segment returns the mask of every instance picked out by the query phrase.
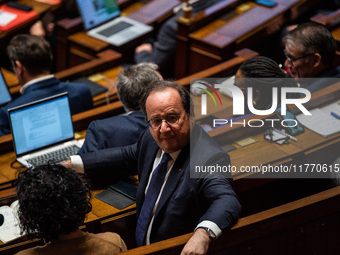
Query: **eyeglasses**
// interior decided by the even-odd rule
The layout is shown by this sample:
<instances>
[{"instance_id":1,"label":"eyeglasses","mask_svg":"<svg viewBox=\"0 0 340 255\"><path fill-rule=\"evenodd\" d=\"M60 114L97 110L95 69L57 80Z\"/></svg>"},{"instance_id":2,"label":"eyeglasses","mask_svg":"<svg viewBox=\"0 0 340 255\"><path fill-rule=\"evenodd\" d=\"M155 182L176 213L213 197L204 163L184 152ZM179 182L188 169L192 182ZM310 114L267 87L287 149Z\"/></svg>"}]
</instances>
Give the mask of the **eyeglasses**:
<instances>
[{"instance_id":1,"label":"eyeglasses","mask_svg":"<svg viewBox=\"0 0 340 255\"><path fill-rule=\"evenodd\" d=\"M296 57L296 58L289 56L285 51L284 53L286 58L291 65L293 65L293 62L299 60L299 59L303 59L304 58L315 54L316 53L311 53L303 55L304 56Z\"/></svg>"},{"instance_id":2,"label":"eyeglasses","mask_svg":"<svg viewBox=\"0 0 340 255\"><path fill-rule=\"evenodd\" d=\"M165 118L153 118L147 121L150 127L154 129L158 129L162 125L163 119L168 125L173 126L177 125L179 121L179 119L182 113L178 115L169 115Z\"/></svg>"}]
</instances>

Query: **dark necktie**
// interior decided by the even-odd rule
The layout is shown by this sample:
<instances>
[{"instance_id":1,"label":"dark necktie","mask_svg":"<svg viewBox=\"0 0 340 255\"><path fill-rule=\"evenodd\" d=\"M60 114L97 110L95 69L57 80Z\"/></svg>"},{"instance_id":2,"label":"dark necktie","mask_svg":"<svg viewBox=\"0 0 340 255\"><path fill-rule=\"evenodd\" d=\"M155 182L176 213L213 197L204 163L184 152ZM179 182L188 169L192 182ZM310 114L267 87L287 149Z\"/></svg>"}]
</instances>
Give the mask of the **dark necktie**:
<instances>
[{"instance_id":1,"label":"dark necktie","mask_svg":"<svg viewBox=\"0 0 340 255\"><path fill-rule=\"evenodd\" d=\"M137 221L136 232L136 236L137 246L142 246L144 243L145 236L150 222L153 209L161 188L163 184L167 169L167 164L170 159L171 161L171 157L168 153L164 153L161 161L154 171L144 200L139 217Z\"/></svg>"}]
</instances>

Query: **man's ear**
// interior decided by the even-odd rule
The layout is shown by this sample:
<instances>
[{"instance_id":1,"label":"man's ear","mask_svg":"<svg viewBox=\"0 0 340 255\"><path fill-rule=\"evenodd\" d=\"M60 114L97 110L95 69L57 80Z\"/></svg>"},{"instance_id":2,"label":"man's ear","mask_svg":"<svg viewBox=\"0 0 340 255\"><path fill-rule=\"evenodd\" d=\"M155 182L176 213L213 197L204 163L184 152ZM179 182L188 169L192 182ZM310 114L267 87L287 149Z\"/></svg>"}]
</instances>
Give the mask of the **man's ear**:
<instances>
[{"instance_id":1,"label":"man's ear","mask_svg":"<svg viewBox=\"0 0 340 255\"><path fill-rule=\"evenodd\" d=\"M22 65L20 61L16 60L15 62L15 66L17 70L18 73L21 74L23 70L24 66Z\"/></svg>"},{"instance_id":2,"label":"man's ear","mask_svg":"<svg viewBox=\"0 0 340 255\"><path fill-rule=\"evenodd\" d=\"M313 62L313 67L315 68L320 67L321 64L322 66L322 58L320 54L319 53L315 53L312 58Z\"/></svg>"}]
</instances>

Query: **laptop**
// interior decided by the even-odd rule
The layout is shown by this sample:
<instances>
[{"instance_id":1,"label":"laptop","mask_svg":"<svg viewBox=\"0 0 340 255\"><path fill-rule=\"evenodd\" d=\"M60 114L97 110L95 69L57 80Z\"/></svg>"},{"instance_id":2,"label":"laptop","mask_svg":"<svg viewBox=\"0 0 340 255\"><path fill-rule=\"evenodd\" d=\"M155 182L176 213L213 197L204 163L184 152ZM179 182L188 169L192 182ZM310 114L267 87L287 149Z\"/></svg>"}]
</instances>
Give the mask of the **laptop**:
<instances>
[{"instance_id":1,"label":"laptop","mask_svg":"<svg viewBox=\"0 0 340 255\"><path fill-rule=\"evenodd\" d=\"M9 92L8 88L2 73L1 68L0 70L0 107L7 104L8 103L12 100L11 96Z\"/></svg>"},{"instance_id":2,"label":"laptop","mask_svg":"<svg viewBox=\"0 0 340 255\"><path fill-rule=\"evenodd\" d=\"M9 109L8 112L11 129L13 136L14 147L18 162L27 167L35 166L45 164L50 160L57 163L66 160L71 155L76 155L82 145L75 139L68 97L68 93L66 92L57 95L33 102Z\"/></svg>"},{"instance_id":3,"label":"laptop","mask_svg":"<svg viewBox=\"0 0 340 255\"><path fill-rule=\"evenodd\" d=\"M99 39L116 46L120 46L132 40L153 30L153 27L144 24L126 17L120 16L120 10L117 4L116 0L77 0L78 7L82 18L85 29L88 35Z\"/></svg>"}]
</instances>

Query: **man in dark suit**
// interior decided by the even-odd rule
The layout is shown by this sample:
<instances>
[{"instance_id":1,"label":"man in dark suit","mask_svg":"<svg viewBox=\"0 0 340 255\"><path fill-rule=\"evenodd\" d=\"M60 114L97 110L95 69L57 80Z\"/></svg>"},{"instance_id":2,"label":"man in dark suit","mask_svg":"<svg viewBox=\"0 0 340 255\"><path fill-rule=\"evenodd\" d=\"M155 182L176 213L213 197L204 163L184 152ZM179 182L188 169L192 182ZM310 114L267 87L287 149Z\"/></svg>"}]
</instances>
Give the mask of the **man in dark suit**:
<instances>
[{"instance_id":1,"label":"man in dark suit","mask_svg":"<svg viewBox=\"0 0 340 255\"><path fill-rule=\"evenodd\" d=\"M153 44L149 43L145 43L140 45L136 48L134 58L136 63L147 62L151 62L155 63L159 66L161 74L166 78L170 78L174 77L174 59L176 47L176 34L178 25L177 24L177 19L183 15L181 8L176 8L174 16L170 18L161 26L157 35L157 39ZM195 14L205 9L214 4L223 1L221 0L188 0L191 5L193 14ZM185 2L183 0L180 1ZM182 4L184 7L184 3Z\"/></svg>"},{"instance_id":2,"label":"man in dark suit","mask_svg":"<svg viewBox=\"0 0 340 255\"><path fill-rule=\"evenodd\" d=\"M84 143L78 154L83 154L106 148L119 147L133 144L137 142L141 134L148 126L145 121L145 117L140 108L139 100L142 94L145 92L149 85L162 79L157 70L158 66L151 63L142 63L125 68L122 72L119 73L116 83L118 98L122 103L127 113L126 115L112 117L100 120L92 121L88 127Z\"/></svg>"},{"instance_id":3,"label":"man in dark suit","mask_svg":"<svg viewBox=\"0 0 340 255\"><path fill-rule=\"evenodd\" d=\"M49 73L52 63L52 55L50 46L46 40L41 37L27 34L21 34L14 37L10 42L7 48L7 53L19 82L22 86L20 92L22 95L18 98L14 100L9 104L0 109L0 136L10 133L10 129L9 124L7 110L14 107L48 97L64 92L68 92L69 101L72 115L92 108L93 106L91 91L85 84L62 82Z\"/></svg>"},{"instance_id":4,"label":"man in dark suit","mask_svg":"<svg viewBox=\"0 0 340 255\"><path fill-rule=\"evenodd\" d=\"M96 174L101 167L110 167L120 169L122 165L138 169L139 183L136 200L138 217L136 231L137 243L141 245L155 242L194 231L193 235L183 249L183 254L206 254L211 240L219 236L223 230L230 228L236 223L241 207L232 186L232 180L229 173L205 172L208 167L228 167L230 163L229 157L211 137L200 127L194 123L193 109L189 93L185 88L172 82L161 81L152 86L142 99L142 109L148 119L149 127L142 135L136 144L124 147L106 149L82 155L78 165L76 156L62 164L89 176ZM163 177L156 182L154 180L159 170L166 165ZM160 185L157 195L151 194L158 182ZM152 199L150 215L145 215L146 207L149 207ZM141 227L146 222L146 228ZM167 156L167 161L162 160Z\"/></svg>"},{"instance_id":5,"label":"man in dark suit","mask_svg":"<svg viewBox=\"0 0 340 255\"><path fill-rule=\"evenodd\" d=\"M336 43L330 31L324 26L320 24L312 22L308 22L300 24L294 29L288 32L288 34L283 37L284 52L286 57L285 65L286 69L290 72L292 77L303 87L307 89L311 92L314 92L333 84L336 83L340 75L339 67L337 68L332 64L336 54Z\"/></svg>"}]
</instances>

